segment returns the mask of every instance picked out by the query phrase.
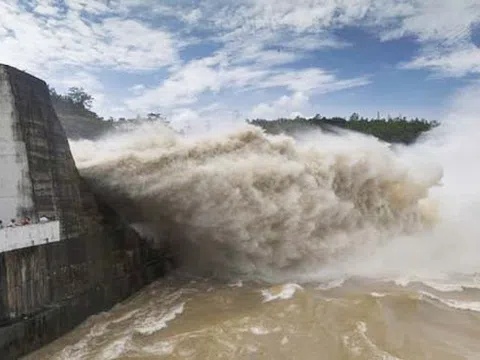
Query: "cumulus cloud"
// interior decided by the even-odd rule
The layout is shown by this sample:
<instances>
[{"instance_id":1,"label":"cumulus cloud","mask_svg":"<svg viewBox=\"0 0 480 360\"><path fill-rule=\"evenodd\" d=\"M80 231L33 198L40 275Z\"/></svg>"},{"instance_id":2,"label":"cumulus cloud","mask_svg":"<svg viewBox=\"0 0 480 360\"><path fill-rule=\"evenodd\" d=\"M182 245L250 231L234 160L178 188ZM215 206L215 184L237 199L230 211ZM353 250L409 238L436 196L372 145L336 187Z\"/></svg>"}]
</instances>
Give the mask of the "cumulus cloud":
<instances>
[{"instance_id":1,"label":"cumulus cloud","mask_svg":"<svg viewBox=\"0 0 480 360\"><path fill-rule=\"evenodd\" d=\"M271 119L283 117L294 117L303 113L309 107L309 97L302 92L296 92L290 95L284 95L271 103L261 103L254 106L250 113L249 118Z\"/></svg>"},{"instance_id":2,"label":"cumulus cloud","mask_svg":"<svg viewBox=\"0 0 480 360\"><path fill-rule=\"evenodd\" d=\"M170 108L195 103L199 95L206 91L217 92L226 88L242 88L261 79L264 75L263 71L247 67L224 67L220 66L221 57L209 57L192 61L181 67L159 86L151 89L147 89L138 96L126 101L131 108L141 109L147 111L160 107Z\"/></svg>"},{"instance_id":3,"label":"cumulus cloud","mask_svg":"<svg viewBox=\"0 0 480 360\"><path fill-rule=\"evenodd\" d=\"M200 95L206 91L215 92L230 89L240 90L244 89L279 88L287 89L298 93L307 92L325 93L365 85L369 83L367 78L338 79L335 75L317 68L294 70L273 69L265 66L252 66L218 65L222 62L218 57L215 61L210 58L191 62L184 66L158 87L149 89L126 102L133 109L142 109L142 111L150 111L160 107L168 108L195 103Z\"/></svg>"}]
</instances>

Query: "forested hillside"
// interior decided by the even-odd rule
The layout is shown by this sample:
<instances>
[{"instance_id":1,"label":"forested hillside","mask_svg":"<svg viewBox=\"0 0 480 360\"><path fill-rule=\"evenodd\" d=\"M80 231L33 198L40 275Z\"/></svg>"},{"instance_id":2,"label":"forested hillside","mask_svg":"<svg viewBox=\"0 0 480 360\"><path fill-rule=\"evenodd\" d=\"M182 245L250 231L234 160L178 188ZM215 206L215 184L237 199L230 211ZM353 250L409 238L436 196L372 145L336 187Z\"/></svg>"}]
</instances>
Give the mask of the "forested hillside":
<instances>
[{"instance_id":1,"label":"forested hillside","mask_svg":"<svg viewBox=\"0 0 480 360\"><path fill-rule=\"evenodd\" d=\"M262 127L267 133L274 134L284 133L291 134L295 132L313 129L321 129L325 131L333 131L337 128L342 128L372 135L386 142L395 143L411 144L423 133L437 126L439 122L416 118L408 120L405 118L391 118L369 119L360 117L358 114L353 114L348 120L344 118L338 117L328 118L317 115L312 118L304 118L298 117L294 119L289 119L283 118L275 120L266 120L262 119L246 120L250 124Z\"/></svg>"},{"instance_id":2,"label":"forested hillside","mask_svg":"<svg viewBox=\"0 0 480 360\"><path fill-rule=\"evenodd\" d=\"M59 94L52 88L50 88L50 94L54 108L64 128L69 139L94 139L99 136L114 128L112 121L106 121L94 112L90 110L91 104L93 100L92 96L83 91L81 88L70 88L67 94L63 95Z\"/></svg>"}]
</instances>

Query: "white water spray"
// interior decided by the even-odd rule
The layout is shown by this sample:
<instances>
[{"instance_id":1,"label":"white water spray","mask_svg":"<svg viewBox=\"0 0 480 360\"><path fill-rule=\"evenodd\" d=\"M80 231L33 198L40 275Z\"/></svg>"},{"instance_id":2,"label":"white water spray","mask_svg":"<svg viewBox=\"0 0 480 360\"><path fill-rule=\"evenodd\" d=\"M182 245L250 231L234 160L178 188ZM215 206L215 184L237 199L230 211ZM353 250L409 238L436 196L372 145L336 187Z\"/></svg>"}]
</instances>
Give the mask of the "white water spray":
<instances>
[{"instance_id":1,"label":"white water spray","mask_svg":"<svg viewBox=\"0 0 480 360\"><path fill-rule=\"evenodd\" d=\"M429 189L440 181L441 172L437 167L418 173L385 144L373 138L357 134L334 135L315 132L296 140L286 136L267 136L259 128L244 126L225 132L183 137L177 135L160 125L146 125L134 131L93 142L73 142L72 148L80 171L100 193L133 223L142 222L142 226L160 242L167 241L183 265L193 270L227 276L234 273L273 279L336 262L368 247L375 247L401 235L418 233L434 223L435 213L427 200Z\"/></svg>"},{"instance_id":2,"label":"white water spray","mask_svg":"<svg viewBox=\"0 0 480 360\"><path fill-rule=\"evenodd\" d=\"M438 221L432 229L407 236L397 236L372 250L365 256L357 256L312 273L303 275L304 279L316 279L323 277L342 277L361 276L401 280L403 284L412 281L434 281L440 286L461 285L479 287L480 261L480 172L478 165L480 158L479 126L478 117L480 107L477 100L480 96L480 85L467 87L459 92L450 105L450 109L439 127L434 129L416 144L400 150L400 157L414 168L414 173L420 176L428 174L432 165L439 164L443 169L444 175L440 186L433 188L428 199L437 205Z\"/></svg>"}]
</instances>

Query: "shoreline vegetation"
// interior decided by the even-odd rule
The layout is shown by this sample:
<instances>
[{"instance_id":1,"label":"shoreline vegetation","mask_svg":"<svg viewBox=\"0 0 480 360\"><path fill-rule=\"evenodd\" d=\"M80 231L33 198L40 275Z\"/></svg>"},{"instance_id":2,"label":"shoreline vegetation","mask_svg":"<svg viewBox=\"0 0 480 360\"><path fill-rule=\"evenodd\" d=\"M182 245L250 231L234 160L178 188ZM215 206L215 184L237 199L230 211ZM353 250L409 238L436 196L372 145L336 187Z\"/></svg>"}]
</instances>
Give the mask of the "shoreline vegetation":
<instances>
[{"instance_id":1,"label":"shoreline vegetation","mask_svg":"<svg viewBox=\"0 0 480 360\"><path fill-rule=\"evenodd\" d=\"M406 117L366 118L361 116L357 113L353 113L349 118L337 117L328 118L318 114L311 118L296 117L292 119L282 118L274 120L260 119L245 119L248 124L261 127L267 134L279 134L284 133L288 135L300 131L319 129L323 131L335 131L335 129L344 129L358 132L374 136L383 141L391 143L411 144L415 142L420 135L439 125L437 121L415 118L407 119ZM64 95L57 93L54 88L49 88L53 106L66 132L68 138L76 140L81 139L95 139L110 131L119 129L125 126L137 124L148 121L160 121L168 126L170 121L159 113L150 113L143 117L138 116L132 119L122 118L115 119L111 117L107 119L99 116L90 109L94 98L81 88L73 87Z\"/></svg>"}]
</instances>

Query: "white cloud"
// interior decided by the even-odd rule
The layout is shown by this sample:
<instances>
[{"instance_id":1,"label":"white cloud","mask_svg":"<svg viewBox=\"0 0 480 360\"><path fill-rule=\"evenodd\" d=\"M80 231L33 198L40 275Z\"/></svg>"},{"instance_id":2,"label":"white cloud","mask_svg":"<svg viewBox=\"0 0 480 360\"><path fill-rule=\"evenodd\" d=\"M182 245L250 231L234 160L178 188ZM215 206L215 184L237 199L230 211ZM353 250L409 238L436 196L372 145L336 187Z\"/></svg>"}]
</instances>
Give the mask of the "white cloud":
<instances>
[{"instance_id":1,"label":"white cloud","mask_svg":"<svg viewBox=\"0 0 480 360\"><path fill-rule=\"evenodd\" d=\"M417 36L420 41L449 39L458 36L472 24L479 21L480 9L480 3L476 0L335 0L306 0L294 2L289 0L252 0L243 2L243 6L225 6L218 16L214 21L218 26L256 32L265 29L275 31L287 28L293 29L297 32L316 31L320 32L334 28L353 25L377 25L380 29L379 36L386 38L401 37L405 35Z\"/></svg>"},{"instance_id":2,"label":"white cloud","mask_svg":"<svg viewBox=\"0 0 480 360\"><path fill-rule=\"evenodd\" d=\"M270 104L266 103L260 103L253 107L249 114L249 118L273 119L283 117L294 117L301 114L309 105L309 97L305 94L301 92L295 92L289 96L287 95L282 96Z\"/></svg>"},{"instance_id":3,"label":"white cloud","mask_svg":"<svg viewBox=\"0 0 480 360\"><path fill-rule=\"evenodd\" d=\"M207 91L218 92L226 88L243 88L250 84L254 84L265 76L265 72L254 68L241 66L235 67L221 67L222 57L214 56L198 60L194 60L181 67L158 87L146 90L140 95L127 101L130 108L145 111L149 111L164 107L169 108L195 103L199 95Z\"/></svg>"},{"instance_id":4,"label":"white cloud","mask_svg":"<svg viewBox=\"0 0 480 360\"><path fill-rule=\"evenodd\" d=\"M387 40L400 38L406 35L411 35L416 37L421 42L437 41L448 42L456 42L463 39L467 39L470 35L471 25L480 21L480 3L475 0L459 0L455 1L447 0L423 0L421 1L414 1L404 2L402 6L395 6L393 2L389 5L390 11L384 12L379 9L376 15L380 22L389 19L397 24L393 29L385 30L381 35L382 39Z\"/></svg>"},{"instance_id":5,"label":"white cloud","mask_svg":"<svg viewBox=\"0 0 480 360\"><path fill-rule=\"evenodd\" d=\"M323 93L340 90L353 87L361 86L369 84L369 80L365 77L354 78L350 79L342 80L337 79L335 75L318 68L309 68L300 70L285 72L280 72L268 78L264 83L260 84L260 87L284 87L294 91L314 91L318 93Z\"/></svg>"},{"instance_id":6,"label":"white cloud","mask_svg":"<svg viewBox=\"0 0 480 360\"><path fill-rule=\"evenodd\" d=\"M351 45L347 42L332 36L331 34L325 33L315 34L306 34L299 37L295 37L289 40L285 40L281 41L279 45L283 48L299 51L311 51L323 49L328 48L342 48Z\"/></svg>"},{"instance_id":7,"label":"white cloud","mask_svg":"<svg viewBox=\"0 0 480 360\"><path fill-rule=\"evenodd\" d=\"M349 26L358 26L369 31L382 41L389 41L407 36L413 37L421 47L415 57L401 65L401 69L428 69L445 76L460 76L480 72L480 50L471 43L472 27L480 22L480 2L476 0L203 0L196 1L104 0L30 0L28 8L15 0L2 0L0 4L0 63L7 63L51 80L60 86L83 84L97 95L98 109L109 107L131 112L155 111L196 105L203 93L238 92L253 89L283 89L289 99L298 94L309 96L368 84L370 80L361 74L344 79L334 68L299 68L291 65L319 50L342 48L351 44L338 36L336 30ZM104 69L128 72L157 70L161 68L168 68L168 77L152 85L138 84L125 90L134 96L122 103L117 99L109 99L107 89L92 75ZM180 59L180 50L193 43L200 44L213 41L220 49L196 60ZM273 106L289 108L275 101L271 104L259 104L256 111L271 111ZM172 17L176 19L172 25L169 21Z\"/></svg>"},{"instance_id":8,"label":"white cloud","mask_svg":"<svg viewBox=\"0 0 480 360\"><path fill-rule=\"evenodd\" d=\"M102 84L96 77L91 74L84 71L80 71L73 74L66 75L62 75L61 78L57 79L56 82L61 88L61 90L66 90L71 87L79 87L83 88L88 92L96 92L105 90Z\"/></svg>"},{"instance_id":9,"label":"white cloud","mask_svg":"<svg viewBox=\"0 0 480 360\"><path fill-rule=\"evenodd\" d=\"M468 44L468 45L447 51L440 52L436 51L429 53L425 53L402 65L403 68L408 69L417 69L428 68L433 70L440 75L447 76L452 76L459 77L464 76L470 73L480 73L480 49L472 44Z\"/></svg>"},{"instance_id":10,"label":"white cloud","mask_svg":"<svg viewBox=\"0 0 480 360\"><path fill-rule=\"evenodd\" d=\"M199 9L194 9L185 14L182 11L181 13L182 17L187 23L192 24L196 23L197 22L201 19L202 15L202 11Z\"/></svg>"},{"instance_id":11,"label":"white cloud","mask_svg":"<svg viewBox=\"0 0 480 360\"><path fill-rule=\"evenodd\" d=\"M308 31L321 30L335 25L349 23L364 17L368 8L370 1L324 0L307 0L299 2L293 2L289 0L258 0L243 2L242 6L225 6L218 12L218 16L213 21L216 26L233 29L241 29L246 32L256 32L264 29L268 29L273 31L291 28L299 32Z\"/></svg>"},{"instance_id":12,"label":"white cloud","mask_svg":"<svg viewBox=\"0 0 480 360\"><path fill-rule=\"evenodd\" d=\"M185 26L195 26L198 30L206 29L213 30L218 34L217 39L221 40L237 61L266 62L273 64L284 64L294 61L303 56L302 52L324 48L346 46L345 42L331 35L331 30L347 26L373 26L380 39L389 40L409 35L416 37L420 43L440 42L444 45L470 39L472 26L480 21L480 2L475 0L305 0L294 2L287 0L205 0L196 2L178 1L173 4L143 0L82 0L66 0L67 11L60 7L58 2L51 0L33 0L33 13L19 6L13 0L4 0L0 5L0 15L2 22L0 49L0 61L15 64L35 71L46 68L51 69L56 65L97 66L115 67L128 70L151 69L171 64L177 61L177 50L180 41L167 30L152 26L132 17L134 9L142 5L141 17L146 18L154 16L173 16L184 22ZM102 21L93 21L91 15L101 15ZM6 32L16 34L5 38ZM439 56L448 55L438 51ZM45 15L39 18L34 13ZM284 51L274 51L279 47Z\"/></svg>"},{"instance_id":13,"label":"white cloud","mask_svg":"<svg viewBox=\"0 0 480 360\"><path fill-rule=\"evenodd\" d=\"M129 70L153 69L172 64L177 60L177 51L174 37L165 30L153 28L135 20L124 19L116 16L109 16L102 21L96 22L82 15L81 11L100 12L109 11L104 2L70 2L71 8L61 15L40 17L12 3L0 2L0 16L4 30L0 45L0 62L10 64L30 71L42 76L53 73L58 69L72 66L81 68L90 67L106 67ZM51 2L37 3L35 9L49 15L53 13Z\"/></svg>"},{"instance_id":14,"label":"white cloud","mask_svg":"<svg viewBox=\"0 0 480 360\"><path fill-rule=\"evenodd\" d=\"M379 10L376 14L378 24L387 22L391 26L380 33L380 38L385 41L401 38L405 36L414 36L422 46L420 54L409 62L400 66L405 69L429 69L443 76L463 76L469 73L478 73L480 68L478 49L472 42L472 32L475 25L480 23L480 2L475 0L424 0L405 2L396 6L390 5L390 10L385 12Z\"/></svg>"},{"instance_id":15,"label":"white cloud","mask_svg":"<svg viewBox=\"0 0 480 360\"><path fill-rule=\"evenodd\" d=\"M330 32L334 27L330 28L338 8L333 1L303 1L299 3L283 0L278 1L262 0L248 0L237 3L229 1L218 8L205 10L220 35L214 39L225 44L224 50L235 62L242 63L251 62L271 64L288 64L300 59L311 51L327 48L338 48L346 46L346 42L334 36Z\"/></svg>"},{"instance_id":16,"label":"white cloud","mask_svg":"<svg viewBox=\"0 0 480 360\"><path fill-rule=\"evenodd\" d=\"M46 15L57 15L58 11L58 7L55 7L55 2L52 0L38 0L34 9L34 10L37 14Z\"/></svg>"},{"instance_id":17,"label":"white cloud","mask_svg":"<svg viewBox=\"0 0 480 360\"><path fill-rule=\"evenodd\" d=\"M192 61L181 68L157 88L150 89L127 101L128 106L136 111L153 111L159 108L172 108L194 103L198 100L198 96L208 91L215 93L224 90L231 90L235 91L248 89L269 88L282 88L297 92L306 92L325 93L365 85L369 83L368 79L364 77L348 79L337 79L335 75L317 68L297 70L289 69L274 69L263 66L241 66L224 64L222 56Z\"/></svg>"},{"instance_id":18,"label":"white cloud","mask_svg":"<svg viewBox=\"0 0 480 360\"><path fill-rule=\"evenodd\" d=\"M300 58L300 54L294 52L286 51L267 50L263 49L260 44L247 44L247 46L237 48L230 55L230 61L233 63L242 64L251 63L256 65L260 64L271 65L269 66L292 63Z\"/></svg>"},{"instance_id":19,"label":"white cloud","mask_svg":"<svg viewBox=\"0 0 480 360\"><path fill-rule=\"evenodd\" d=\"M173 63L176 59L176 49L171 35L167 32L149 27L137 21L127 19L115 18L111 18L98 25L92 27L104 40L102 52L107 52L107 54L102 54L105 58L99 57L99 59L122 68L128 69L155 69Z\"/></svg>"},{"instance_id":20,"label":"white cloud","mask_svg":"<svg viewBox=\"0 0 480 360\"><path fill-rule=\"evenodd\" d=\"M238 37L248 38L260 33L279 34L283 37L294 35L290 42L290 48L314 49L315 45L303 38L308 33L310 38L314 39L320 34L327 34L324 40L319 42L318 46L331 47L346 46L344 42L328 35L331 31L347 26L360 26L370 30L381 40L386 41L412 36L422 46L422 52L433 47L437 50L428 57L422 56L415 60L411 67L418 68L422 67L454 76L460 76L470 72L477 72L477 64L474 60L469 62L462 56L452 55L459 50L465 55L468 51L464 51L465 44L471 44L472 30L475 24L480 24L480 2L476 0L349 0L308 0L297 2L286 0L253 0L244 2L242 6L227 5L223 7L214 21L215 25L221 28L231 30L226 36L234 34ZM273 44L271 39L262 44Z\"/></svg>"},{"instance_id":21,"label":"white cloud","mask_svg":"<svg viewBox=\"0 0 480 360\"><path fill-rule=\"evenodd\" d=\"M210 0L197 2L203 16L196 18L196 26L204 25L208 28L218 29L219 39L228 46L237 50L231 52L239 62L245 61L268 62L286 64L299 59L309 51L331 47L340 47L348 45L345 41L332 36L332 31L346 26L360 26L370 31L383 41L398 39L410 35L421 45L421 54L432 47L437 50L427 58L434 58L435 66L422 55L418 57L411 67L419 68L423 63L425 68L443 73L457 76L476 71L476 62L469 63L459 56L452 56L459 48L464 53L465 44L471 44L472 28L480 22L480 2L475 0L304 0L295 2L288 0L265 0L221 1ZM286 53L272 51L272 48L286 50ZM451 71L456 68L465 68L465 71Z\"/></svg>"},{"instance_id":22,"label":"white cloud","mask_svg":"<svg viewBox=\"0 0 480 360\"><path fill-rule=\"evenodd\" d=\"M142 94L145 90L145 85L141 84L137 84L127 89L131 92L136 95L138 95Z\"/></svg>"},{"instance_id":23,"label":"white cloud","mask_svg":"<svg viewBox=\"0 0 480 360\"><path fill-rule=\"evenodd\" d=\"M102 0L65 0L65 3L70 10L77 12L85 12L91 14L100 15L98 14L112 13L116 12L115 9L119 8L123 1L115 0L106 1Z\"/></svg>"}]
</instances>

